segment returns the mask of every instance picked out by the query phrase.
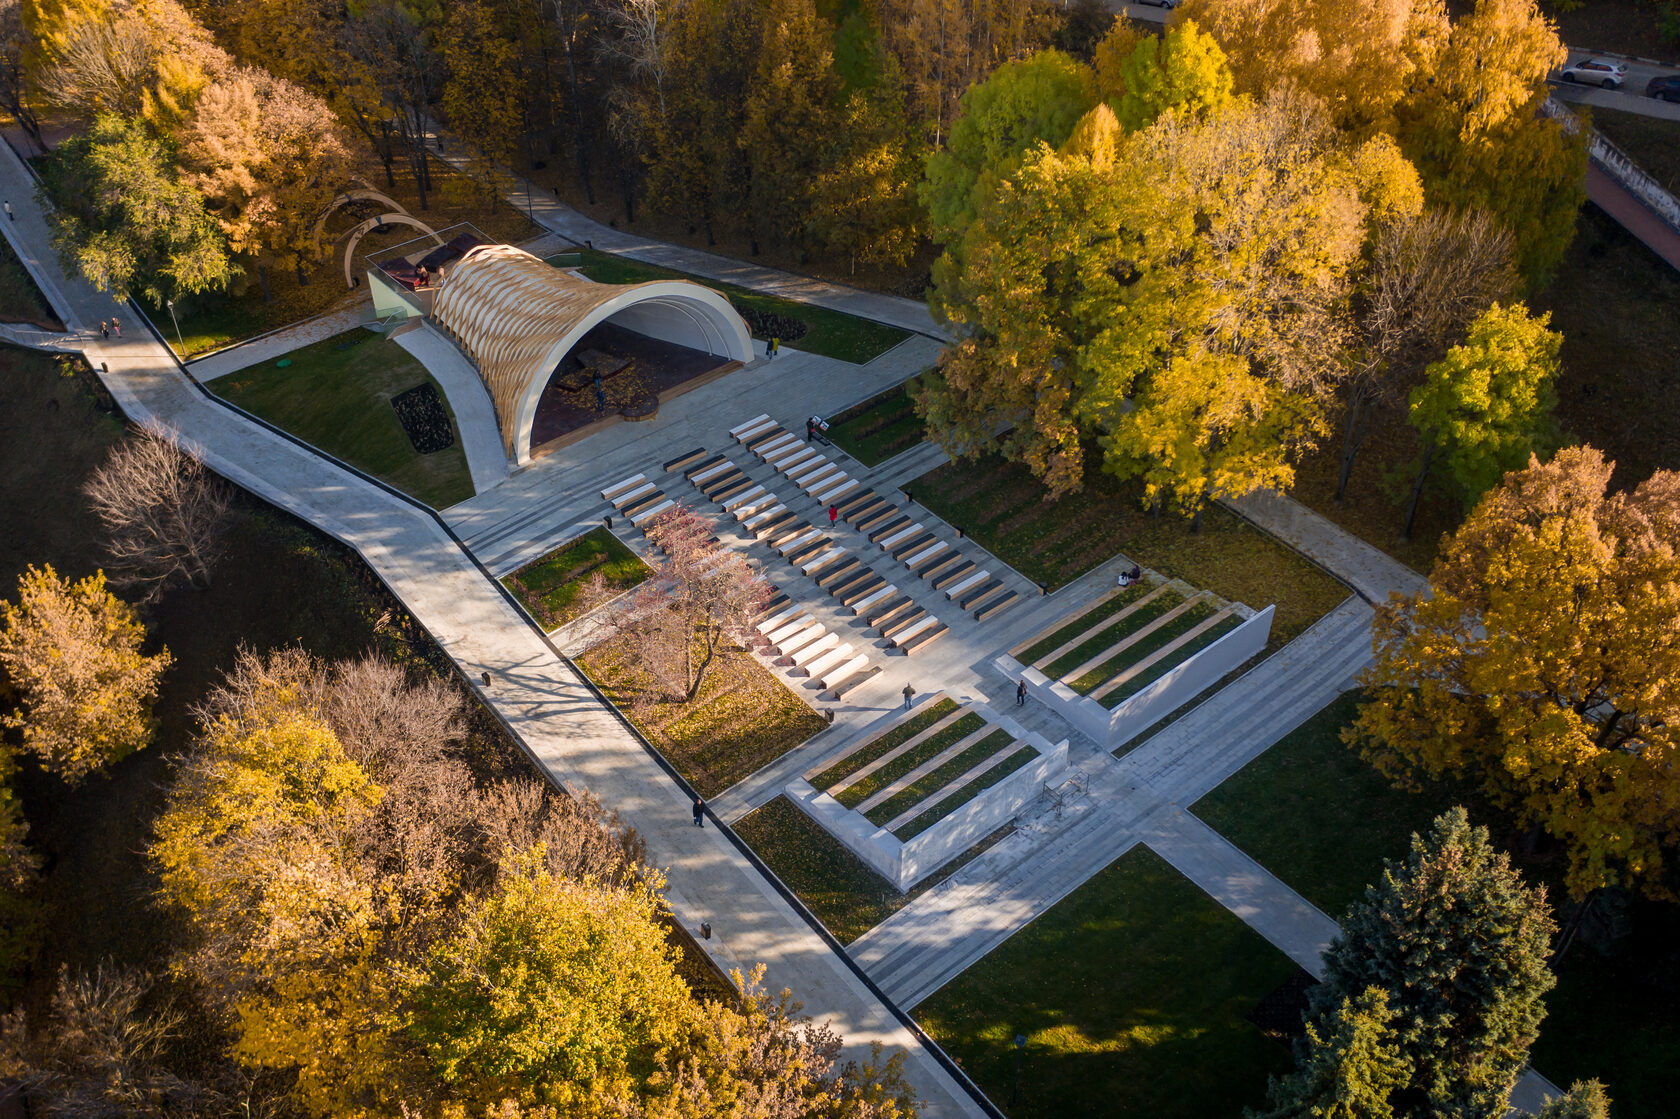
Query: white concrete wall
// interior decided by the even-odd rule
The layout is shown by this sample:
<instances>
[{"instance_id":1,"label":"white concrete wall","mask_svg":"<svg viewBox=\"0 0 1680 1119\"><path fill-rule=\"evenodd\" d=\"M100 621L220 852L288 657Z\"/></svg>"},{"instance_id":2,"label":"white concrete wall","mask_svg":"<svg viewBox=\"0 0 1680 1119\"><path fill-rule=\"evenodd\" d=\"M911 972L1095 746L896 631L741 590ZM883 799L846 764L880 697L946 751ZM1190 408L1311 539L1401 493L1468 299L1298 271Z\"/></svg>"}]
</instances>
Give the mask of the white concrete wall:
<instances>
[{"instance_id":1,"label":"white concrete wall","mask_svg":"<svg viewBox=\"0 0 1680 1119\"><path fill-rule=\"evenodd\" d=\"M1120 747L1266 647L1276 606L1268 606L1193 656L1185 660L1114 708L1110 715L1106 741L1110 750Z\"/></svg>"},{"instance_id":2,"label":"white concrete wall","mask_svg":"<svg viewBox=\"0 0 1680 1119\"><path fill-rule=\"evenodd\" d=\"M934 825L901 845L899 889L906 890L1010 820L1049 783L1067 768L1068 740L1064 739L1045 751L1042 737L1034 736L1039 741L1022 743L1040 748L1040 756L975 797Z\"/></svg>"},{"instance_id":3,"label":"white concrete wall","mask_svg":"<svg viewBox=\"0 0 1680 1119\"><path fill-rule=\"evenodd\" d=\"M900 888L903 844L883 828L877 827L861 814L844 806L827 793L817 791L804 780L797 780L784 787L784 794L869 866Z\"/></svg>"},{"instance_id":4,"label":"white concrete wall","mask_svg":"<svg viewBox=\"0 0 1680 1119\"><path fill-rule=\"evenodd\" d=\"M716 324L702 308L673 299L650 299L630 306L611 315L605 321L642 335L715 355L728 355L728 343Z\"/></svg>"}]
</instances>

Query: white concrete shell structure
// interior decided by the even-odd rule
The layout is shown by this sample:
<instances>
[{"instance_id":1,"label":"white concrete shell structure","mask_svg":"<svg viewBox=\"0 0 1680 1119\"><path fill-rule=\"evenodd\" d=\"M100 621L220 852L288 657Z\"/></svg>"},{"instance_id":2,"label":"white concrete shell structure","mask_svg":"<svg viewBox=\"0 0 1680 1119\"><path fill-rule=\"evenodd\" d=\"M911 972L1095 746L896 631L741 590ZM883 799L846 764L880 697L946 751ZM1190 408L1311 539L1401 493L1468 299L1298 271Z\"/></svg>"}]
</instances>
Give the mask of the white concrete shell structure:
<instances>
[{"instance_id":1,"label":"white concrete shell structure","mask_svg":"<svg viewBox=\"0 0 1680 1119\"><path fill-rule=\"evenodd\" d=\"M531 429L541 394L563 357L591 328L607 320L636 333L744 363L753 359L749 330L723 295L688 281L660 281L629 285L598 284L552 266L522 250L503 244L476 247L449 267L433 308L433 318L470 356L492 397L506 453L520 465L531 460Z\"/></svg>"}]
</instances>

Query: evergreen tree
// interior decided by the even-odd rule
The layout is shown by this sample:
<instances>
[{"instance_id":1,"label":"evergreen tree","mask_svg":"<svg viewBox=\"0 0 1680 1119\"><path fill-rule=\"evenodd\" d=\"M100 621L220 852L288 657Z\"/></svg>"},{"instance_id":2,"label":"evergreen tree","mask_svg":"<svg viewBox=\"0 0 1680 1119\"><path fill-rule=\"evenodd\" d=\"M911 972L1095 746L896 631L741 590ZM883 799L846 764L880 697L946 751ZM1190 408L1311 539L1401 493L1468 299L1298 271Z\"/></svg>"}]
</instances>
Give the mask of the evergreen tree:
<instances>
[{"instance_id":1,"label":"evergreen tree","mask_svg":"<svg viewBox=\"0 0 1680 1119\"><path fill-rule=\"evenodd\" d=\"M1602 1084L1596 1080L1576 1081L1565 1095L1551 1099L1537 1115L1535 1119L1610 1119L1610 1100Z\"/></svg>"},{"instance_id":2,"label":"evergreen tree","mask_svg":"<svg viewBox=\"0 0 1680 1119\"><path fill-rule=\"evenodd\" d=\"M1314 990L1309 1012L1327 1037L1342 1005L1374 986L1387 990L1401 1054L1410 1064L1409 1083L1389 1095L1396 1119L1500 1119L1508 1112L1507 1100L1544 1016L1542 997L1555 983L1545 961L1554 927L1542 887L1528 888L1503 854L1493 851L1485 827L1472 827L1463 807L1455 807L1435 820L1427 838L1413 837L1410 856L1403 862L1388 860L1381 883L1370 888L1343 921L1343 933L1326 952L1324 984Z\"/></svg>"},{"instance_id":3,"label":"evergreen tree","mask_svg":"<svg viewBox=\"0 0 1680 1119\"><path fill-rule=\"evenodd\" d=\"M1356 998L1345 998L1323 1021L1307 1024L1305 1036L1296 1043L1297 1070L1285 1078L1272 1080L1270 1092L1273 1107L1262 1113L1247 1111L1248 1119L1390 1119L1395 1114L1389 1096L1409 1081L1408 1061L1400 1051L1395 1018L1386 990L1371 986Z\"/></svg>"}]
</instances>

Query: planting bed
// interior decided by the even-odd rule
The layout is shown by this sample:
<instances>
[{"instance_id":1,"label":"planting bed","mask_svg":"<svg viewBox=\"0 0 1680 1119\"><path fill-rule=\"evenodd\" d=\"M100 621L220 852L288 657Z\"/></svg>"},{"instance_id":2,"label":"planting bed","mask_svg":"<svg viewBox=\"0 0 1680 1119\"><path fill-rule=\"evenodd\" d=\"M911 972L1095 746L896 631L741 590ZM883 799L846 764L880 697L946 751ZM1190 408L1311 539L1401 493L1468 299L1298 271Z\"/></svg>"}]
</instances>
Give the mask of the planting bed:
<instances>
[{"instance_id":1,"label":"planting bed","mask_svg":"<svg viewBox=\"0 0 1680 1119\"><path fill-rule=\"evenodd\" d=\"M812 784L818 788L831 788L853 773L930 727L957 709L955 702L947 698L941 699L883 735L858 748L812 779Z\"/></svg>"},{"instance_id":2,"label":"planting bed","mask_svg":"<svg viewBox=\"0 0 1680 1119\"><path fill-rule=\"evenodd\" d=\"M400 393L391 399L391 403L406 434L418 454L430 454L444 450L453 445L454 437L448 413L435 386L429 382Z\"/></svg>"},{"instance_id":3,"label":"planting bed","mask_svg":"<svg viewBox=\"0 0 1680 1119\"><path fill-rule=\"evenodd\" d=\"M910 381L829 418L828 438L865 466L874 466L922 442L925 438L925 424L916 414L910 393L915 380Z\"/></svg>"},{"instance_id":4,"label":"planting bed","mask_svg":"<svg viewBox=\"0 0 1680 1119\"><path fill-rule=\"evenodd\" d=\"M552 631L582 615L580 596L591 578L599 574L610 592L627 590L643 582L650 572L645 564L607 529L597 528L537 559L502 579L503 584L545 629Z\"/></svg>"}]
</instances>

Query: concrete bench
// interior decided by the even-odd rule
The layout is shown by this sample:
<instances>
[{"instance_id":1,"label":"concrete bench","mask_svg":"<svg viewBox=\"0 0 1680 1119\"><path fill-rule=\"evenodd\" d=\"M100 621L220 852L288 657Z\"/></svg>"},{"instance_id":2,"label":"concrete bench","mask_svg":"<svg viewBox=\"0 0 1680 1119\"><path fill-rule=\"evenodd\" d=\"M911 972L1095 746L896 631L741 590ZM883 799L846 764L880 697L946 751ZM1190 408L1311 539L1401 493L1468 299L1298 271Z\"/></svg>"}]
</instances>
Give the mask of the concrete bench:
<instances>
[{"instance_id":1,"label":"concrete bench","mask_svg":"<svg viewBox=\"0 0 1680 1119\"><path fill-rule=\"evenodd\" d=\"M918 625L924 618L932 617L924 608L916 607L910 610L905 611L875 627L879 633L891 643L893 638Z\"/></svg>"},{"instance_id":2,"label":"concrete bench","mask_svg":"<svg viewBox=\"0 0 1680 1119\"><path fill-rule=\"evenodd\" d=\"M994 577L987 579L979 585L968 587L959 594L952 596L960 608L968 610L1003 586L1003 580Z\"/></svg>"},{"instance_id":3,"label":"concrete bench","mask_svg":"<svg viewBox=\"0 0 1680 1119\"><path fill-rule=\"evenodd\" d=\"M868 666L866 654L842 666L822 682L831 701L839 701L856 688L869 680L880 671L879 666ZM854 663L858 664L855 670L851 667Z\"/></svg>"},{"instance_id":4,"label":"concrete bench","mask_svg":"<svg viewBox=\"0 0 1680 1119\"><path fill-rule=\"evenodd\" d=\"M662 513L674 508L676 503L669 499L667 499L629 516L630 522L638 527Z\"/></svg>"},{"instance_id":5,"label":"concrete bench","mask_svg":"<svg viewBox=\"0 0 1680 1119\"><path fill-rule=\"evenodd\" d=\"M740 439L770 421L768 414L761 414L730 429L730 435L735 438Z\"/></svg>"},{"instance_id":6,"label":"concrete bench","mask_svg":"<svg viewBox=\"0 0 1680 1119\"><path fill-rule=\"evenodd\" d=\"M812 643L834 635L829 634L825 626L820 623L815 623L781 640L774 643L781 656L790 658L798 651L807 647Z\"/></svg>"},{"instance_id":7,"label":"concrete bench","mask_svg":"<svg viewBox=\"0 0 1680 1119\"><path fill-rule=\"evenodd\" d=\"M908 655L912 655L920 651L941 638L949 632L949 627L942 623L937 623L933 626L919 631L914 637L900 642L899 648Z\"/></svg>"},{"instance_id":8,"label":"concrete bench","mask_svg":"<svg viewBox=\"0 0 1680 1119\"><path fill-rule=\"evenodd\" d=\"M862 614L871 607L883 601L897 592L896 585L885 583L867 589L856 598L849 601L843 600L843 605L855 615Z\"/></svg>"},{"instance_id":9,"label":"concrete bench","mask_svg":"<svg viewBox=\"0 0 1680 1119\"><path fill-rule=\"evenodd\" d=\"M943 541L935 540L924 545L918 545L906 555L899 557L904 564L912 569L948 549L949 545Z\"/></svg>"},{"instance_id":10,"label":"concrete bench","mask_svg":"<svg viewBox=\"0 0 1680 1119\"><path fill-rule=\"evenodd\" d=\"M1000 613L1014 603L1019 600L1020 596L1019 592L1006 589L1004 593L995 597L989 601L978 605L974 615L978 621L986 621Z\"/></svg>"},{"instance_id":11,"label":"concrete bench","mask_svg":"<svg viewBox=\"0 0 1680 1119\"><path fill-rule=\"evenodd\" d=\"M822 503L829 504L833 503L836 499L859 485L858 480L843 476L837 483L827 484L810 492L811 496Z\"/></svg>"},{"instance_id":12,"label":"concrete bench","mask_svg":"<svg viewBox=\"0 0 1680 1119\"><path fill-rule=\"evenodd\" d=\"M645 481L645 474L639 473L607 487L600 491L603 499L614 502L615 496L629 489L637 484Z\"/></svg>"},{"instance_id":13,"label":"concrete bench","mask_svg":"<svg viewBox=\"0 0 1680 1119\"><path fill-rule=\"evenodd\" d=\"M720 502L725 510L732 511L745 503L766 495L767 491L762 484L755 484L745 491L734 495Z\"/></svg>"},{"instance_id":14,"label":"concrete bench","mask_svg":"<svg viewBox=\"0 0 1680 1119\"><path fill-rule=\"evenodd\" d=\"M826 674L853 657L855 648L849 643L840 643L822 653L804 666L812 678L819 680Z\"/></svg>"},{"instance_id":15,"label":"concrete bench","mask_svg":"<svg viewBox=\"0 0 1680 1119\"><path fill-rule=\"evenodd\" d=\"M882 549L890 554L896 545L900 545L916 538L925 531L922 525L918 523L913 523L905 527L899 528L880 538L875 541Z\"/></svg>"},{"instance_id":16,"label":"concrete bench","mask_svg":"<svg viewBox=\"0 0 1680 1119\"><path fill-rule=\"evenodd\" d=\"M818 639L805 645L796 652L790 654L784 653L793 663L795 667L803 668L840 644L840 634L828 633Z\"/></svg>"},{"instance_id":17,"label":"concrete bench","mask_svg":"<svg viewBox=\"0 0 1680 1119\"><path fill-rule=\"evenodd\" d=\"M947 599L955 599L963 592L979 585L990 577L989 572L985 570L977 570L968 573L945 587L937 588L944 591Z\"/></svg>"},{"instance_id":18,"label":"concrete bench","mask_svg":"<svg viewBox=\"0 0 1680 1119\"><path fill-rule=\"evenodd\" d=\"M965 559L941 570L929 580L935 589L942 590L966 579L979 569L973 562Z\"/></svg>"}]
</instances>

